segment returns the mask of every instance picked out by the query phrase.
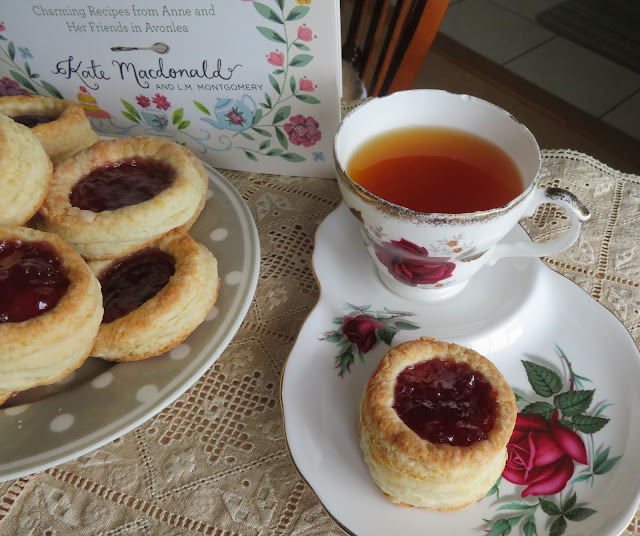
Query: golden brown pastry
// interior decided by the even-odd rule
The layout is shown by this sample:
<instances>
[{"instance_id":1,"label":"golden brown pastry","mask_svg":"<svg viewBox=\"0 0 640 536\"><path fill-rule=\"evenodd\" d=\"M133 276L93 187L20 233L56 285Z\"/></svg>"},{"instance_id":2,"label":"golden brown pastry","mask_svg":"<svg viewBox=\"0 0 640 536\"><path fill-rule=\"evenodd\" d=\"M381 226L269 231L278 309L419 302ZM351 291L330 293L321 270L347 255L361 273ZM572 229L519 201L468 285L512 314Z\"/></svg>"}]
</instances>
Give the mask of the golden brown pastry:
<instances>
[{"instance_id":1,"label":"golden brown pastry","mask_svg":"<svg viewBox=\"0 0 640 536\"><path fill-rule=\"evenodd\" d=\"M144 359L161 354L180 344L203 320L217 299L219 284L216 259L208 249L194 241L188 234L175 231L166 235L148 247L122 258L110 261L93 261L88 264L100 281L102 286L104 308L104 318L94 345L91 355L112 361L132 361Z\"/></svg>"},{"instance_id":2,"label":"golden brown pastry","mask_svg":"<svg viewBox=\"0 0 640 536\"><path fill-rule=\"evenodd\" d=\"M15 122L8 117L0 115L0 225L21 225L28 221L39 209L44 200L52 180L52 165L40 143L28 128Z\"/></svg>"},{"instance_id":3,"label":"golden brown pastry","mask_svg":"<svg viewBox=\"0 0 640 536\"><path fill-rule=\"evenodd\" d=\"M13 118L16 122L26 125L41 143L50 159L55 165L98 141L98 135L93 131L81 105L71 101L56 98L35 95L27 96L0 96L0 113Z\"/></svg>"},{"instance_id":4,"label":"golden brown pastry","mask_svg":"<svg viewBox=\"0 0 640 536\"><path fill-rule=\"evenodd\" d=\"M360 426L360 441L365 461L375 482L393 503L442 510L460 509L483 497L495 483L503 471L507 457L506 447L514 427L517 412L514 395L504 378L491 362L476 352L457 345L425 338L397 345L386 354L368 382L361 405Z\"/></svg>"},{"instance_id":5,"label":"golden brown pastry","mask_svg":"<svg viewBox=\"0 0 640 536\"><path fill-rule=\"evenodd\" d=\"M190 151L173 142L157 138L143 136L101 141L55 167L52 185L40 212L42 217L41 228L60 235L71 243L86 260L114 259L132 252L156 240L169 231L179 227L184 231L194 222L203 207L207 188L207 177L202 164Z\"/></svg>"},{"instance_id":6,"label":"golden brown pastry","mask_svg":"<svg viewBox=\"0 0 640 536\"><path fill-rule=\"evenodd\" d=\"M83 260L68 243L57 236L22 227L0 227L0 403L16 392L57 381L81 365L89 354L103 315L100 285Z\"/></svg>"}]
</instances>

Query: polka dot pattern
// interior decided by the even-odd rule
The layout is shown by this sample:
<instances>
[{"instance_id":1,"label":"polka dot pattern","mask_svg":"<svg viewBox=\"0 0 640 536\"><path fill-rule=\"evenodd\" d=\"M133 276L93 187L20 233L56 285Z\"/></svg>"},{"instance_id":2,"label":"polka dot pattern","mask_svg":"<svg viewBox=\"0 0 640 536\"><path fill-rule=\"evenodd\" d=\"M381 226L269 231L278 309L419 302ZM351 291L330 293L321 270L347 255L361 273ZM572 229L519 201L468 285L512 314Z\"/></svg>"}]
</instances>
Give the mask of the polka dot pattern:
<instances>
[{"instance_id":1,"label":"polka dot pattern","mask_svg":"<svg viewBox=\"0 0 640 536\"><path fill-rule=\"evenodd\" d=\"M68 413L67 413L56 416L50 423L49 427L52 432L62 432L67 430L73 426L75 420L74 416Z\"/></svg>"},{"instance_id":2,"label":"polka dot pattern","mask_svg":"<svg viewBox=\"0 0 640 536\"><path fill-rule=\"evenodd\" d=\"M177 360L181 360L187 357L191 352L191 347L187 343L183 343L170 350L169 354L172 359Z\"/></svg>"},{"instance_id":3,"label":"polka dot pattern","mask_svg":"<svg viewBox=\"0 0 640 536\"><path fill-rule=\"evenodd\" d=\"M13 416L18 415L24 412L30 406L27 404L22 404L22 405L11 407L4 409L3 410L4 414L8 416Z\"/></svg>"},{"instance_id":4,"label":"polka dot pattern","mask_svg":"<svg viewBox=\"0 0 640 536\"><path fill-rule=\"evenodd\" d=\"M137 391L136 395L136 399L140 402L148 402L154 400L158 394L158 389L156 385L149 384L142 387Z\"/></svg>"},{"instance_id":5,"label":"polka dot pattern","mask_svg":"<svg viewBox=\"0 0 640 536\"><path fill-rule=\"evenodd\" d=\"M228 236L229 234L228 230L223 228L219 228L217 229L216 229L210 233L210 237L212 241L217 242L225 240Z\"/></svg>"},{"instance_id":6,"label":"polka dot pattern","mask_svg":"<svg viewBox=\"0 0 640 536\"><path fill-rule=\"evenodd\" d=\"M98 389L102 389L106 387L112 383L114 377L111 372L105 372L92 380L91 384L94 388Z\"/></svg>"},{"instance_id":7,"label":"polka dot pattern","mask_svg":"<svg viewBox=\"0 0 640 536\"><path fill-rule=\"evenodd\" d=\"M238 271L233 271L228 273L225 277L225 282L229 285L238 285L242 280L242 272Z\"/></svg>"}]
</instances>

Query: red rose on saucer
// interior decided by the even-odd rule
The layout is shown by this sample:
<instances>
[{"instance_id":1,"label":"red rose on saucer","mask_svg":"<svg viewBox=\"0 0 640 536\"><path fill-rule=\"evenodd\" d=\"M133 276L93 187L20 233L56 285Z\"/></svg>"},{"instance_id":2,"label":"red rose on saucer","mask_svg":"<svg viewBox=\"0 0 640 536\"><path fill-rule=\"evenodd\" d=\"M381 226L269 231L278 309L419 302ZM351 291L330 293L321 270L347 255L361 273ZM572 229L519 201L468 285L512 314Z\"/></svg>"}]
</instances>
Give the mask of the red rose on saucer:
<instances>
[{"instance_id":1,"label":"red rose on saucer","mask_svg":"<svg viewBox=\"0 0 640 536\"><path fill-rule=\"evenodd\" d=\"M400 282L413 286L424 284L435 284L451 276L455 268L455 263L449 262L449 257L430 257L428 250L404 239L375 244L377 258L386 266L390 274Z\"/></svg>"},{"instance_id":2,"label":"red rose on saucer","mask_svg":"<svg viewBox=\"0 0 640 536\"><path fill-rule=\"evenodd\" d=\"M366 354L373 346L377 339L376 334L376 330L385 326L386 324L371 316L362 314L355 317L348 317L343 320L342 332L346 337L348 341L356 345L357 349Z\"/></svg>"},{"instance_id":3,"label":"red rose on saucer","mask_svg":"<svg viewBox=\"0 0 640 536\"><path fill-rule=\"evenodd\" d=\"M574 472L574 461L583 464L588 464L586 449L584 443L577 433L558 423L558 410L553 413L550 423L535 414L518 414L514 431L507 447L508 458L502 477L515 484L527 486L520 495L523 497L556 494L563 490Z\"/></svg>"}]
</instances>

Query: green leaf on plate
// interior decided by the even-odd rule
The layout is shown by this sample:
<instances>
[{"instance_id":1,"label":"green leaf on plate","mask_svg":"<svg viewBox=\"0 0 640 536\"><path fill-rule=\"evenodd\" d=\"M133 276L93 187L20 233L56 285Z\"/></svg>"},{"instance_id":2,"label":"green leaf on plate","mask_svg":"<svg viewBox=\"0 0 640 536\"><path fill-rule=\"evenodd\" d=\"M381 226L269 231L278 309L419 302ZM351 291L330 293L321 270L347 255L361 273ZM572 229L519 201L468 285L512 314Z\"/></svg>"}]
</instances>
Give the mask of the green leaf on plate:
<instances>
[{"instance_id":1,"label":"green leaf on plate","mask_svg":"<svg viewBox=\"0 0 640 536\"><path fill-rule=\"evenodd\" d=\"M623 456L618 456L613 458L605 460L596 466L594 466L594 473L598 475L604 474L610 471L617 463Z\"/></svg>"},{"instance_id":2,"label":"green leaf on plate","mask_svg":"<svg viewBox=\"0 0 640 536\"><path fill-rule=\"evenodd\" d=\"M549 397L558 392L562 389L562 379L556 372L548 368L526 360L522 360L529 382L536 393L541 396L545 397Z\"/></svg>"},{"instance_id":3,"label":"green leaf on plate","mask_svg":"<svg viewBox=\"0 0 640 536\"><path fill-rule=\"evenodd\" d=\"M557 515L561 514L561 510L556 504L551 501L547 500L548 499L539 498L539 503L542 509L546 514L551 516L553 515Z\"/></svg>"},{"instance_id":4,"label":"green leaf on plate","mask_svg":"<svg viewBox=\"0 0 640 536\"><path fill-rule=\"evenodd\" d=\"M598 511L588 508L578 507L572 509L568 511L564 514L566 518L572 521L581 521L588 518L592 515Z\"/></svg>"},{"instance_id":5,"label":"green leaf on plate","mask_svg":"<svg viewBox=\"0 0 640 536\"><path fill-rule=\"evenodd\" d=\"M609 421L611 419L586 415L577 415L572 418L572 422L576 430L588 434L592 434L597 432L603 428Z\"/></svg>"},{"instance_id":6,"label":"green leaf on plate","mask_svg":"<svg viewBox=\"0 0 640 536\"><path fill-rule=\"evenodd\" d=\"M388 326L387 327L381 328L376 331L377 336L387 345L391 346L393 339L397 333L397 330L392 327Z\"/></svg>"},{"instance_id":7,"label":"green leaf on plate","mask_svg":"<svg viewBox=\"0 0 640 536\"><path fill-rule=\"evenodd\" d=\"M411 322L404 320L399 320L394 323L395 327L402 330L413 330L420 329L420 326L417 325Z\"/></svg>"},{"instance_id":8,"label":"green leaf on plate","mask_svg":"<svg viewBox=\"0 0 640 536\"><path fill-rule=\"evenodd\" d=\"M552 415L556 408L551 404L547 402L541 401L531 403L524 407L521 411L522 414L534 414L539 416L547 421L550 421Z\"/></svg>"},{"instance_id":9,"label":"green leaf on plate","mask_svg":"<svg viewBox=\"0 0 640 536\"><path fill-rule=\"evenodd\" d=\"M549 536L561 536L566 531L567 527L567 522L563 516L559 516L552 524L549 532Z\"/></svg>"},{"instance_id":10,"label":"green leaf on plate","mask_svg":"<svg viewBox=\"0 0 640 536\"><path fill-rule=\"evenodd\" d=\"M554 403L555 407L562 411L563 414L568 417L574 416L583 413L588 409L592 402L595 390L580 390L576 391L570 391L558 394L554 398Z\"/></svg>"}]
</instances>

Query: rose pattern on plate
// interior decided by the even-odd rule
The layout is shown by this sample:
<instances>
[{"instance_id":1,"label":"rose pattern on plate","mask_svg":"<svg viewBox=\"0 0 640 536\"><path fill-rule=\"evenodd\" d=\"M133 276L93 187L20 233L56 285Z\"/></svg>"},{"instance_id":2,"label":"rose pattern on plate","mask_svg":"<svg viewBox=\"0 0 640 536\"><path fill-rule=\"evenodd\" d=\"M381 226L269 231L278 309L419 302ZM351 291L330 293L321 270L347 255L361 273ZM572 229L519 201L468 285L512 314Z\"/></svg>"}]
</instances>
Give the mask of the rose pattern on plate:
<instances>
[{"instance_id":1,"label":"rose pattern on plate","mask_svg":"<svg viewBox=\"0 0 640 536\"><path fill-rule=\"evenodd\" d=\"M520 407L514 431L507 446L508 458L502 476L486 496L496 495L499 502L501 481L505 480L515 485L518 495L498 506L497 511L515 511L516 514L485 521L484 533L494 536L508 535L515 530L527 536L561 536L568 529L568 522L579 522L597 513L584 502L578 502L577 488L587 485L592 486L595 478L611 471L622 456L610 457L611 446L596 445L594 435L605 427L609 419L601 415L611 404L604 401L593 404L596 389L585 389L585 384L593 381L575 373L569 360L561 348L556 345L556 352L567 373L566 379L554 369L526 360L522 361L533 393L544 400L529 400L516 393L516 400ZM568 487L568 494L562 495Z\"/></svg>"},{"instance_id":2,"label":"rose pattern on plate","mask_svg":"<svg viewBox=\"0 0 640 536\"><path fill-rule=\"evenodd\" d=\"M382 242L373 241L376 256L394 278L399 281L410 286L425 285L435 285L452 276L457 264L450 262L450 257L431 257L427 249L405 239L401 239Z\"/></svg>"},{"instance_id":3,"label":"rose pattern on plate","mask_svg":"<svg viewBox=\"0 0 640 536\"><path fill-rule=\"evenodd\" d=\"M365 354L367 354L379 340L390 346L397 332L401 330L412 330L419 329L419 326L405 319L415 314L403 311L393 311L386 308L381 311L371 311L371 305L359 306L346 303L344 308L349 311L346 315L334 318L332 323L340 327L332 331L325 332L320 339L338 345L340 353L335 357L336 363L335 368L339 369L338 376L343 377L345 372L350 372L350 367L354 362L356 355L363 363Z\"/></svg>"}]
</instances>

